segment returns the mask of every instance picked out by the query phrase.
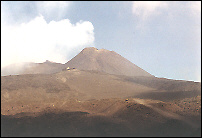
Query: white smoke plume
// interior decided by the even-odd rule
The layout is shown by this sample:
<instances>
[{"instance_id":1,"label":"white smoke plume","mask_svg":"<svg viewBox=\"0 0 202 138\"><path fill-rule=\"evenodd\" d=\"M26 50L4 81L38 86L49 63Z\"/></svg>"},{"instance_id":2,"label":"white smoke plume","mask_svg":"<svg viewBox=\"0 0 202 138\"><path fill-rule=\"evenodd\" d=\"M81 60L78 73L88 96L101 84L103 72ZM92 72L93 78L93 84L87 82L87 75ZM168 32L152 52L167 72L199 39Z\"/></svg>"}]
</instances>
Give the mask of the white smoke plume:
<instances>
[{"instance_id":1,"label":"white smoke plume","mask_svg":"<svg viewBox=\"0 0 202 138\"><path fill-rule=\"evenodd\" d=\"M25 62L43 62L46 60L62 63L66 62L71 58L80 50L87 46L92 45L94 41L94 28L91 22L87 21L80 21L75 24L71 24L69 20L65 19L58 21L52 21L47 23L42 15L35 18L27 23L23 23L19 25L13 25L11 26L3 24L1 32L1 51L2 49L1 56L1 62L2 67L11 64Z\"/></svg>"}]
</instances>

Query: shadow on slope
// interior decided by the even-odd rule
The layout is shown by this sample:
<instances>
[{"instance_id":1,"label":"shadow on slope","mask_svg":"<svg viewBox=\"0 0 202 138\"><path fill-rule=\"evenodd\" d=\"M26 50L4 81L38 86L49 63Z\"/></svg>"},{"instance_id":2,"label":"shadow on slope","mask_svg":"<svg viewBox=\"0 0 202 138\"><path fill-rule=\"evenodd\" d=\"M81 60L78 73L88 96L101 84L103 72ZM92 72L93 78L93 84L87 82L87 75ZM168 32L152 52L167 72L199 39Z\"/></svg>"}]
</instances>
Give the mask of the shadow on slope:
<instances>
[{"instance_id":1,"label":"shadow on slope","mask_svg":"<svg viewBox=\"0 0 202 138\"><path fill-rule=\"evenodd\" d=\"M54 136L88 136L115 136L128 135L129 131L121 125L113 122L108 118L107 118L100 116L87 117L88 112L67 112L58 114L52 113L46 113L40 116L36 117L30 117L14 118L11 116L7 116L1 115L1 122L2 120L1 127L1 136L18 136L22 137L27 136L49 136L47 137Z\"/></svg>"},{"instance_id":2,"label":"shadow on slope","mask_svg":"<svg viewBox=\"0 0 202 138\"><path fill-rule=\"evenodd\" d=\"M19 118L15 118L12 116L7 116L1 115L1 136L11 137L14 136L19 137L30 136L34 137L45 136L49 137L72 136L115 136L175 136L200 136L201 134L200 128L196 130L192 128L192 127L181 121L169 119L164 122L156 122L151 125L147 126L147 121L143 120L141 125L134 120L138 118L132 116L128 117L126 121L117 121L113 117L103 116L88 116L88 112L65 112L57 114L53 112L47 112L37 117L29 117L27 116ZM141 127L143 123L145 125Z\"/></svg>"}]
</instances>

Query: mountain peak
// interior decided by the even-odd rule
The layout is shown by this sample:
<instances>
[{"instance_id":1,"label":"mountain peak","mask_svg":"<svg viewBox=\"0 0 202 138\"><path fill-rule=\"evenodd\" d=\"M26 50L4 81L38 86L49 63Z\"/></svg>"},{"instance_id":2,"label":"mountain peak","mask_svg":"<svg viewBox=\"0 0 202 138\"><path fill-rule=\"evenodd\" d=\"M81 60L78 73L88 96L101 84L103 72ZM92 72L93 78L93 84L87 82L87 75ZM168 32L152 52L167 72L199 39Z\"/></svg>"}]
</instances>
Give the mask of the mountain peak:
<instances>
[{"instance_id":1,"label":"mountain peak","mask_svg":"<svg viewBox=\"0 0 202 138\"><path fill-rule=\"evenodd\" d=\"M132 76L153 76L128 60L123 57L117 53L113 51L105 50L107 49L102 49L98 50L97 48L93 47L89 47L85 48L76 56L65 64L66 66L83 70L94 70L104 72L111 74L121 75Z\"/></svg>"},{"instance_id":2,"label":"mountain peak","mask_svg":"<svg viewBox=\"0 0 202 138\"><path fill-rule=\"evenodd\" d=\"M88 51L92 50L96 51L94 50L99 50L97 48L93 47L87 47L82 50L84 51L88 50Z\"/></svg>"},{"instance_id":3,"label":"mountain peak","mask_svg":"<svg viewBox=\"0 0 202 138\"><path fill-rule=\"evenodd\" d=\"M105 49L104 48L100 49L93 47L87 47L82 50L83 51L107 51L112 52L112 51Z\"/></svg>"},{"instance_id":4,"label":"mountain peak","mask_svg":"<svg viewBox=\"0 0 202 138\"><path fill-rule=\"evenodd\" d=\"M94 47L86 47L88 48L84 48L81 52L83 54L97 54L101 52L111 52L111 51L104 49L100 49L100 50Z\"/></svg>"}]
</instances>

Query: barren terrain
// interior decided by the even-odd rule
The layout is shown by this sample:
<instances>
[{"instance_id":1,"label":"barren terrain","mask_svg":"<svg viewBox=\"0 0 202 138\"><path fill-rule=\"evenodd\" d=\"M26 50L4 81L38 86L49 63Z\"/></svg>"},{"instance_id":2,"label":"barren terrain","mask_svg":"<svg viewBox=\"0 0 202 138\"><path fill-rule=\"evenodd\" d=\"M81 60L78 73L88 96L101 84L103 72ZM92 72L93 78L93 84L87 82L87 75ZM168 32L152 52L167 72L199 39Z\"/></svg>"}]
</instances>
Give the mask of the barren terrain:
<instances>
[{"instance_id":1,"label":"barren terrain","mask_svg":"<svg viewBox=\"0 0 202 138\"><path fill-rule=\"evenodd\" d=\"M54 63L47 61L40 64L38 63L26 69L23 74L2 76L1 77L1 136L167 136L201 136L201 83L197 82L176 80L155 77L133 64L122 58L114 52L105 50L98 50L93 48L83 50L80 54L65 64Z\"/></svg>"}]
</instances>

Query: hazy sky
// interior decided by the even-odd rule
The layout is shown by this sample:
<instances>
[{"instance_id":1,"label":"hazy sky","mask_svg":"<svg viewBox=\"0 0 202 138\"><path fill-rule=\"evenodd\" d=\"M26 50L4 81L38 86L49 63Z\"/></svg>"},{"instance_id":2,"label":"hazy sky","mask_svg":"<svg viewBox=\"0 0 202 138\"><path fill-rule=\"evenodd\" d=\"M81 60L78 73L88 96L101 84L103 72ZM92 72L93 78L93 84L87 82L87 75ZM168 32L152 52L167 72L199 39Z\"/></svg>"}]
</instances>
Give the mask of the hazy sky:
<instances>
[{"instance_id":1,"label":"hazy sky","mask_svg":"<svg viewBox=\"0 0 202 138\"><path fill-rule=\"evenodd\" d=\"M93 46L99 49L103 49L113 50L143 69L155 76L176 79L201 81L201 1L170 2L162 1L147 2L133 1L128 2L120 1L102 2L104 1L94 2L90 1L82 2L77 1L71 2L67 2L63 1L59 2L27 1L22 1L11 2L5 1L1 3L1 63L2 67L13 63L26 62L43 62L47 60L63 63L65 63L73 57L84 48Z\"/></svg>"}]
</instances>

